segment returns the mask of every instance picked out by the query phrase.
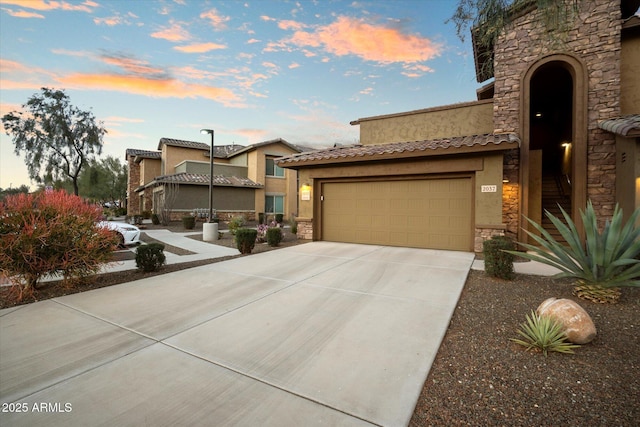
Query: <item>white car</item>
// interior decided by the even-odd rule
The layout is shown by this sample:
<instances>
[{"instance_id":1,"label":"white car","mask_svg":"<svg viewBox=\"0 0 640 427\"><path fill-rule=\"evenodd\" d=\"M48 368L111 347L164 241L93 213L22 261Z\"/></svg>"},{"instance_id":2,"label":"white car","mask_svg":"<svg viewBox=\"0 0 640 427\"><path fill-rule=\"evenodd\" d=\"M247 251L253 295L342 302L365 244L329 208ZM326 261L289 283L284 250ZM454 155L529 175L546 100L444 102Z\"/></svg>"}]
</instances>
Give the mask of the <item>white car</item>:
<instances>
[{"instance_id":1,"label":"white car","mask_svg":"<svg viewBox=\"0 0 640 427\"><path fill-rule=\"evenodd\" d=\"M119 245L122 246L133 245L141 243L140 240L140 235L141 233L139 228L133 225L126 223L122 222L106 221L102 221L98 223L99 228L100 227L106 228L115 232L119 234Z\"/></svg>"}]
</instances>

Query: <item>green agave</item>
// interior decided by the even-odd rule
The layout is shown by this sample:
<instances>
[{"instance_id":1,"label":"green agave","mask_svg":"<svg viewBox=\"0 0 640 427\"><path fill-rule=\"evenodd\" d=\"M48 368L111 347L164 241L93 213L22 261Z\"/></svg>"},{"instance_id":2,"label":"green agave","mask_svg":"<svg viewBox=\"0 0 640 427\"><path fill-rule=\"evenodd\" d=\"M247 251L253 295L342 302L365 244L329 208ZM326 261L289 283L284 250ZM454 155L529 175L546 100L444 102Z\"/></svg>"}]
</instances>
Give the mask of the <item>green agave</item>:
<instances>
[{"instance_id":1,"label":"green agave","mask_svg":"<svg viewBox=\"0 0 640 427\"><path fill-rule=\"evenodd\" d=\"M523 243L518 243L531 252L506 251L515 255L556 267L562 271L555 278L573 278L587 285L592 285L604 288L627 286L640 287L640 262L637 258L640 254L640 229L635 225L640 214L640 209L636 209L627 222L623 226L622 210L616 205L611 221L607 221L602 232L599 232L596 215L590 200L584 212L580 212L585 231L586 240L584 244L572 220L565 210L560 207L565 222L545 210L545 215L549 218L567 243L567 247L557 241L535 221L525 217L530 224L538 231L540 235L524 230L539 246Z\"/></svg>"},{"instance_id":2,"label":"green agave","mask_svg":"<svg viewBox=\"0 0 640 427\"><path fill-rule=\"evenodd\" d=\"M511 338L511 341L524 346L529 350L534 349L540 349L546 357L548 352L573 353L573 349L581 346L579 345L570 343L566 341L566 335L562 330L562 326L548 316L538 316L533 310L530 315L526 316L527 321L522 324L518 332L524 339Z\"/></svg>"}]
</instances>

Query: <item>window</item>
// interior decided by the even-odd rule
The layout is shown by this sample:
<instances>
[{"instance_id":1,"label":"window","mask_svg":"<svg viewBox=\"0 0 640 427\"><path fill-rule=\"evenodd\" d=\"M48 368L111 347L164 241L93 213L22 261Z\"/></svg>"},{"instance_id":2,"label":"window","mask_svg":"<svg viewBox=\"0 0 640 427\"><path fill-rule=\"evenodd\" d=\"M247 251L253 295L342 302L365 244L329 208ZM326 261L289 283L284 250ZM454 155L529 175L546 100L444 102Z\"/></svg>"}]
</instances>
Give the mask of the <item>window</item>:
<instances>
[{"instance_id":1,"label":"window","mask_svg":"<svg viewBox=\"0 0 640 427\"><path fill-rule=\"evenodd\" d=\"M265 196L265 212L275 214L281 213L279 214L284 214L284 196L270 195Z\"/></svg>"},{"instance_id":2,"label":"window","mask_svg":"<svg viewBox=\"0 0 640 427\"><path fill-rule=\"evenodd\" d=\"M274 159L270 158L266 158L266 176L279 177L284 177L284 169L278 166L274 163Z\"/></svg>"}]
</instances>

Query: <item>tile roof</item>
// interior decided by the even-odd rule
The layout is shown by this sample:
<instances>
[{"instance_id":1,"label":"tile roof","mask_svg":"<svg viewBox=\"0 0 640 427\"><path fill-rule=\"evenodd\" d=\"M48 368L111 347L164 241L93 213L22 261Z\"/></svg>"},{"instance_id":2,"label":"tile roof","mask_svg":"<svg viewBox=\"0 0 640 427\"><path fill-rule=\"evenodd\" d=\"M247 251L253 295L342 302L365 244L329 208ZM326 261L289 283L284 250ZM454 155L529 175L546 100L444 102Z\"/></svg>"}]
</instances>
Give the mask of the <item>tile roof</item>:
<instances>
[{"instance_id":1,"label":"tile roof","mask_svg":"<svg viewBox=\"0 0 640 427\"><path fill-rule=\"evenodd\" d=\"M209 183L209 174L196 174L183 172L177 174L160 176L155 178L150 184L165 183L170 183L208 185ZM247 178L232 176L214 175L213 180L214 186L246 187L253 188L261 188L264 186Z\"/></svg>"},{"instance_id":2,"label":"tile roof","mask_svg":"<svg viewBox=\"0 0 640 427\"><path fill-rule=\"evenodd\" d=\"M597 124L602 129L611 132L615 134L627 137L628 136L640 136L640 114L633 115L629 115L602 121Z\"/></svg>"},{"instance_id":3,"label":"tile roof","mask_svg":"<svg viewBox=\"0 0 640 427\"><path fill-rule=\"evenodd\" d=\"M145 158L160 158L162 152L158 151L143 150L137 149L126 149L126 155L127 157L131 156Z\"/></svg>"},{"instance_id":4,"label":"tile roof","mask_svg":"<svg viewBox=\"0 0 640 427\"><path fill-rule=\"evenodd\" d=\"M163 144L166 145L197 149L204 150L209 150L210 148L209 144L197 142L183 140L179 140L170 138L161 138L158 145L158 150L161 150Z\"/></svg>"},{"instance_id":5,"label":"tile roof","mask_svg":"<svg viewBox=\"0 0 640 427\"><path fill-rule=\"evenodd\" d=\"M337 147L292 155L275 160L279 166L295 168L297 166L343 162L351 162L381 160L438 155L454 154L472 152L509 149L518 147L520 141L517 135L512 133L504 133L502 134L488 134L418 141L392 143L376 145L360 145Z\"/></svg>"}]
</instances>

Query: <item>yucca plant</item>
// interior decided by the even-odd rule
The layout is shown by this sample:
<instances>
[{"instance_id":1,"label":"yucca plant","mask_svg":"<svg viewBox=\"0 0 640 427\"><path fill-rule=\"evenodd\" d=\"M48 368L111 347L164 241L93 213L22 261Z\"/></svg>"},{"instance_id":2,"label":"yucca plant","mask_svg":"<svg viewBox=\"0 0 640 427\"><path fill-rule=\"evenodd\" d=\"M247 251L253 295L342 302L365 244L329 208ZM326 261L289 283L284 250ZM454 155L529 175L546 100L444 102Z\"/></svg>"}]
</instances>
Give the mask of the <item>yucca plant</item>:
<instances>
[{"instance_id":1,"label":"yucca plant","mask_svg":"<svg viewBox=\"0 0 640 427\"><path fill-rule=\"evenodd\" d=\"M541 235L537 235L527 230L524 231L540 246L523 243L518 243L530 252L511 251L513 254L558 268L562 272L553 277L575 279L579 284L573 289L576 296L596 302L616 302L620 295L619 286L640 286L640 228L636 227L640 209L636 209L627 222L623 224L622 210L616 205L611 221L607 221L602 231L598 229L597 218L590 200L584 212L580 212L585 231L586 238L584 244L568 213L560 207L565 222L545 210L545 214L561 234L567 245L560 244L541 225L530 219L525 218Z\"/></svg>"},{"instance_id":2,"label":"yucca plant","mask_svg":"<svg viewBox=\"0 0 640 427\"><path fill-rule=\"evenodd\" d=\"M548 352L573 353L573 349L581 346L566 341L566 336L562 329L561 325L548 316L539 316L533 310L530 315L526 316L526 322L522 323L518 332L524 339L513 338L510 340L527 348L527 350L540 349L546 357Z\"/></svg>"}]
</instances>

